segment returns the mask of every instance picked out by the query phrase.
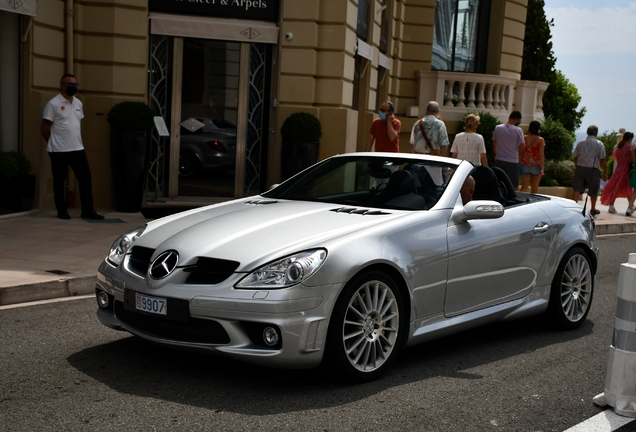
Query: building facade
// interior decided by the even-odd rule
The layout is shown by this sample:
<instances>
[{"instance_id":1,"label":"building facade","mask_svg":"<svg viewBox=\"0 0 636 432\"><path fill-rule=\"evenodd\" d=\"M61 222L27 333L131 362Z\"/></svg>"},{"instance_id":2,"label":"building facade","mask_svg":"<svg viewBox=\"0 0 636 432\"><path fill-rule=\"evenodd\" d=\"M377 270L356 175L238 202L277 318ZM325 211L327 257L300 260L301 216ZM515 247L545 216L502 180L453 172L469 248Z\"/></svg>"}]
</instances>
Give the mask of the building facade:
<instances>
[{"instance_id":1,"label":"building facade","mask_svg":"<svg viewBox=\"0 0 636 432\"><path fill-rule=\"evenodd\" d=\"M148 154L149 168L145 206L206 204L261 192L280 180L282 143L279 130L286 117L301 110L318 116L323 129L319 158L345 152L363 151L379 102L391 100L402 123L401 151L410 153L409 132L429 100L440 101L442 118L452 133L468 111L488 111L504 122L512 109L522 111L524 123L542 118L541 99L547 83L520 81L527 0L83 0L39 0L29 13L1 8L0 76L2 151L20 150L32 161L32 173L38 176L37 201L41 210L53 209L52 178L39 126L44 105L59 89L59 79L64 72L74 73L80 84L78 96L84 104L83 137L92 172L96 207L113 208L111 165L110 132L106 114L115 103L131 100L147 102L167 132L154 131ZM77 196L74 178L68 178L69 197ZM36 0L0 0L9 3L28 3Z\"/></svg>"}]
</instances>

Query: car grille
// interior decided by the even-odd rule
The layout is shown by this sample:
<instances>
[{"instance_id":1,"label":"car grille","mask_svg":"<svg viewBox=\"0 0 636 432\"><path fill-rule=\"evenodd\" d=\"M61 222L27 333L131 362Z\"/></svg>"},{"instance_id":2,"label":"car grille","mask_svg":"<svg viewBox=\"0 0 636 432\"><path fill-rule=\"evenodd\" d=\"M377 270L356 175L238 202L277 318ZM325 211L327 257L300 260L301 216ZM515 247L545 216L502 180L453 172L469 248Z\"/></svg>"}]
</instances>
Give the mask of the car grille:
<instances>
[{"instance_id":1,"label":"car grille","mask_svg":"<svg viewBox=\"0 0 636 432\"><path fill-rule=\"evenodd\" d=\"M196 264L193 266L186 267L182 270L185 272L190 273L186 280L185 284L218 284L230 277L240 264L239 262L212 258L199 257Z\"/></svg>"},{"instance_id":2,"label":"car grille","mask_svg":"<svg viewBox=\"0 0 636 432\"><path fill-rule=\"evenodd\" d=\"M176 341L194 343L221 344L228 344L231 340L224 328L217 321L194 318L190 318L186 321L176 321L165 318L129 311L123 308L123 302L115 301L115 315L125 325L149 335L157 338Z\"/></svg>"},{"instance_id":3,"label":"car grille","mask_svg":"<svg viewBox=\"0 0 636 432\"><path fill-rule=\"evenodd\" d=\"M130 257L129 257L127 269L132 272L142 277L145 277L150 265L150 261L153 254L155 250L149 248L138 246L134 246L131 250Z\"/></svg>"}]
</instances>

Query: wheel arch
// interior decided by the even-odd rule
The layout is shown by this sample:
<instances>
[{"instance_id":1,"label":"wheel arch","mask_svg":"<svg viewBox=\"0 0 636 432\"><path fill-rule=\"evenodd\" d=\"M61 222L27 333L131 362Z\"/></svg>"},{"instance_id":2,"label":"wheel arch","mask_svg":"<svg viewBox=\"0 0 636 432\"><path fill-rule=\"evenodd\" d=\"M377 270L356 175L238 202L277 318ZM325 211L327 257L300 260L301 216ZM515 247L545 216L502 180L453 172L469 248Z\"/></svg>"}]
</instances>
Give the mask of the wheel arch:
<instances>
[{"instance_id":1,"label":"wheel arch","mask_svg":"<svg viewBox=\"0 0 636 432\"><path fill-rule=\"evenodd\" d=\"M598 265L598 259L596 254L589 246L589 245L583 242L578 242L569 246L568 248L564 250L563 254L559 258L557 265L558 266L566 255L573 249L577 247L582 248L585 252L590 262L594 276L596 274Z\"/></svg>"},{"instance_id":2,"label":"wheel arch","mask_svg":"<svg viewBox=\"0 0 636 432\"><path fill-rule=\"evenodd\" d=\"M399 346L402 347L408 339L408 329L411 321L412 301L411 294L408 288L408 285L400 271L391 265L384 263L375 263L361 269L351 277L347 283L354 280L362 274L376 271L387 274L396 283L402 299L404 310L403 324L405 331L402 332L401 338Z\"/></svg>"}]
</instances>

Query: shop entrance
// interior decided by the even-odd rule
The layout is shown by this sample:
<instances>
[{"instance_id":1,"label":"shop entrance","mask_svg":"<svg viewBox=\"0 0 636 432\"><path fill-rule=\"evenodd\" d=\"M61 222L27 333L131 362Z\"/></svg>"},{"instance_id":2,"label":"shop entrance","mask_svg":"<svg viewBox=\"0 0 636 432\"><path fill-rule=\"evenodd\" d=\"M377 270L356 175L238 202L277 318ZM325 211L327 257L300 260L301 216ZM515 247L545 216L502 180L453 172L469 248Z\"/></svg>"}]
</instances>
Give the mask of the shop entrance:
<instances>
[{"instance_id":1,"label":"shop entrance","mask_svg":"<svg viewBox=\"0 0 636 432\"><path fill-rule=\"evenodd\" d=\"M266 44L152 35L150 91L152 108L156 114L163 116L170 131L169 139L154 136L150 156L147 202L176 201L193 201L212 202L255 194L265 189L269 111L267 105L271 65L271 47Z\"/></svg>"}]
</instances>

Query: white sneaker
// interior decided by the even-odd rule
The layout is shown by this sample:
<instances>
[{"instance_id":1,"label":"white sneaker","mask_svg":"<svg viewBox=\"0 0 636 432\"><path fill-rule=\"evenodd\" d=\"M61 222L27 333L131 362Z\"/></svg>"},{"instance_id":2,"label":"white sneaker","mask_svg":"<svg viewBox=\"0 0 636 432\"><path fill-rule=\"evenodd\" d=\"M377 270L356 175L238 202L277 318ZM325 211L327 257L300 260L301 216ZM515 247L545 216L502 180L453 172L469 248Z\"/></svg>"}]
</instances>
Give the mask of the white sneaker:
<instances>
[{"instance_id":1,"label":"white sneaker","mask_svg":"<svg viewBox=\"0 0 636 432\"><path fill-rule=\"evenodd\" d=\"M631 216L634 211L636 211L636 208L633 206L632 206L627 209L626 214L627 216Z\"/></svg>"},{"instance_id":2,"label":"white sneaker","mask_svg":"<svg viewBox=\"0 0 636 432\"><path fill-rule=\"evenodd\" d=\"M614 205L610 205L608 211L609 213L613 213L612 214L617 212Z\"/></svg>"}]
</instances>

